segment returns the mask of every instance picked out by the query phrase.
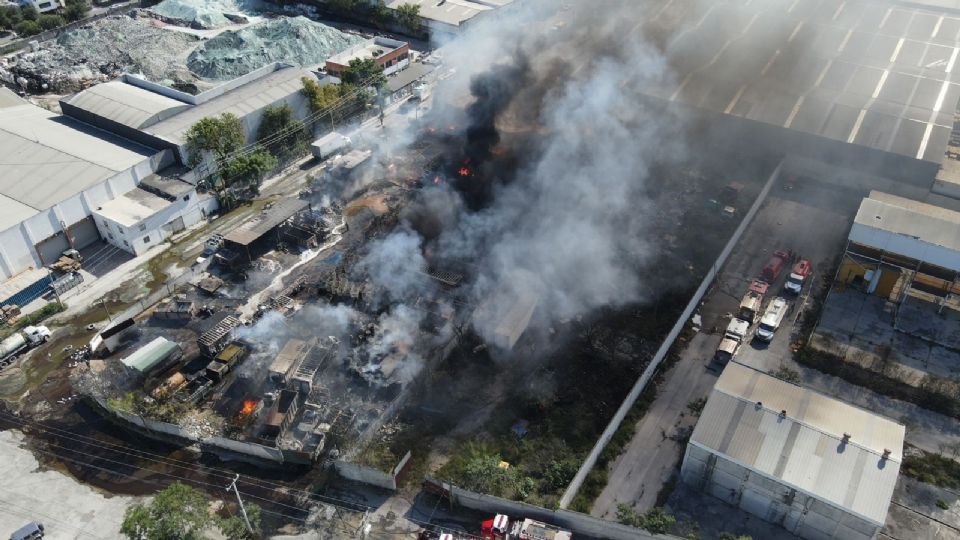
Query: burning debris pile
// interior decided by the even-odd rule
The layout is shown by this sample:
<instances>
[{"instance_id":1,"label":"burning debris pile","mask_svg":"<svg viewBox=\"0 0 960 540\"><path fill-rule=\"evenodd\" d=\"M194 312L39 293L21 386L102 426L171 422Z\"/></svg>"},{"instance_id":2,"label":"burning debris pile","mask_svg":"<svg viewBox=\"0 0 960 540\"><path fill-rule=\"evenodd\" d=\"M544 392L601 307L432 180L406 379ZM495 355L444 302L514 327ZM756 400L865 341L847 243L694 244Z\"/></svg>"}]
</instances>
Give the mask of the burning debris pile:
<instances>
[{"instance_id":1,"label":"burning debris pile","mask_svg":"<svg viewBox=\"0 0 960 540\"><path fill-rule=\"evenodd\" d=\"M274 19L249 27L234 31L227 31L203 43L188 56L187 67L200 77L217 80L233 79L275 61L284 61L302 65L320 64L330 56L360 42L362 38L348 34L302 17Z\"/></svg>"}]
</instances>

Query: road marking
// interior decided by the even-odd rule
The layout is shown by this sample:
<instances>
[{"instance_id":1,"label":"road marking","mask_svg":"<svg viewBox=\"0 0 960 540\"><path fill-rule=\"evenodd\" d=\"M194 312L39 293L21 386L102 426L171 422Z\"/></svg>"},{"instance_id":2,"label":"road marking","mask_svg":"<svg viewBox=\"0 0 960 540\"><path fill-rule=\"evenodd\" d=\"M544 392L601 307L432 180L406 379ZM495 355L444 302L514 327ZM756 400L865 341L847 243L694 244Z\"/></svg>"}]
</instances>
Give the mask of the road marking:
<instances>
[{"instance_id":1,"label":"road marking","mask_svg":"<svg viewBox=\"0 0 960 540\"><path fill-rule=\"evenodd\" d=\"M881 29L884 27L892 11L892 8L888 8L883 18L882 19L878 28Z\"/></svg>"},{"instance_id":2,"label":"road marking","mask_svg":"<svg viewBox=\"0 0 960 540\"><path fill-rule=\"evenodd\" d=\"M814 84L814 88L820 86L826 75L828 71L832 65L834 60L830 59L821 71L819 75Z\"/></svg>"},{"instance_id":3,"label":"road marking","mask_svg":"<svg viewBox=\"0 0 960 540\"><path fill-rule=\"evenodd\" d=\"M852 35L853 31L853 29L849 29L843 40L837 50L838 53L841 53L845 48L848 42Z\"/></svg>"},{"instance_id":4,"label":"road marking","mask_svg":"<svg viewBox=\"0 0 960 540\"><path fill-rule=\"evenodd\" d=\"M793 122L801 107L805 100L805 96L801 95L798 99L787 119L783 127L786 128L790 128Z\"/></svg>"},{"instance_id":5,"label":"road marking","mask_svg":"<svg viewBox=\"0 0 960 540\"><path fill-rule=\"evenodd\" d=\"M905 38L901 37L898 41L894 51L891 56L889 62L894 63L900 52L903 45L905 41Z\"/></svg>"},{"instance_id":6,"label":"road marking","mask_svg":"<svg viewBox=\"0 0 960 540\"><path fill-rule=\"evenodd\" d=\"M832 20L836 21L840 15L844 8L846 4L846 0L839 5L834 14L832 18Z\"/></svg>"},{"instance_id":7,"label":"road marking","mask_svg":"<svg viewBox=\"0 0 960 540\"><path fill-rule=\"evenodd\" d=\"M933 123L927 123L926 128L919 147L918 151L916 155L916 159L922 159L925 153L928 142L932 132L933 127Z\"/></svg>"},{"instance_id":8,"label":"road marking","mask_svg":"<svg viewBox=\"0 0 960 540\"><path fill-rule=\"evenodd\" d=\"M781 52L778 48L773 54L760 73L761 76L765 76L768 71L780 54Z\"/></svg>"},{"instance_id":9,"label":"road marking","mask_svg":"<svg viewBox=\"0 0 960 540\"><path fill-rule=\"evenodd\" d=\"M694 73L695 72L690 72L684 79L674 93L670 96L669 101L675 101L680 94L688 83Z\"/></svg>"},{"instance_id":10,"label":"road marking","mask_svg":"<svg viewBox=\"0 0 960 540\"><path fill-rule=\"evenodd\" d=\"M959 51L960 53L960 48L954 47L949 60L945 69L945 73L951 73L955 64Z\"/></svg>"},{"instance_id":11,"label":"road marking","mask_svg":"<svg viewBox=\"0 0 960 540\"><path fill-rule=\"evenodd\" d=\"M944 20L944 16L940 15L938 19L932 32L930 37L933 38L937 35Z\"/></svg>"},{"instance_id":12,"label":"road marking","mask_svg":"<svg viewBox=\"0 0 960 540\"><path fill-rule=\"evenodd\" d=\"M877 99L886 81L889 74L889 70L884 70L872 95L872 99Z\"/></svg>"},{"instance_id":13,"label":"road marking","mask_svg":"<svg viewBox=\"0 0 960 540\"><path fill-rule=\"evenodd\" d=\"M738 102L748 86L744 85L739 88L739 89L733 98L724 111L724 114L730 114Z\"/></svg>"},{"instance_id":14,"label":"road marking","mask_svg":"<svg viewBox=\"0 0 960 540\"><path fill-rule=\"evenodd\" d=\"M859 114L851 131L847 139L847 143L853 143L856 137L864 119L867 109L861 109Z\"/></svg>"},{"instance_id":15,"label":"road marking","mask_svg":"<svg viewBox=\"0 0 960 540\"><path fill-rule=\"evenodd\" d=\"M658 20L667 9L672 5L675 0L669 0L668 2L663 5L663 6L657 13L654 17L653 20Z\"/></svg>"},{"instance_id":16,"label":"road marking","mask_svg":"<svg viewBox=\"0 0 960 540\"><path fill-rule=\"evenodd\" d=\"M950 81L944 80L940 92L934 106L934 111L938 113L941 109L948 89L950 85Z\"/></svg>"},{"instance_id":17,"label":"road marking","mask_svg":"<svg viewBox=\"0 0 960 540\"><path fill-rule=\"evenodd\" d=\"M792 42L792 41L798 33L804 24L804 21L799 21L789 37L787 41L788 43Z\"/></svg>"}]
</instances>

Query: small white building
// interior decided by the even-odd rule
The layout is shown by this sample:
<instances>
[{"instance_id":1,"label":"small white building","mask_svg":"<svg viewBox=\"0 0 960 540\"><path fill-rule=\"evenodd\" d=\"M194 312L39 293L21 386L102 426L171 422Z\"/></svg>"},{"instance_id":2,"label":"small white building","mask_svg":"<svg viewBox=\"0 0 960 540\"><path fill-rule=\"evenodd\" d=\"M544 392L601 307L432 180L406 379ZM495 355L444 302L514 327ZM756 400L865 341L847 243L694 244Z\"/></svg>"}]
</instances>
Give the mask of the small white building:
<instances>
[{"instance_id":1,"label":"small white building","mask_svg":"<svg viewBox=\"0 0 960 540\"><path fill-rule=\"evenodd\" d=\"M792 533L810 540L868 540L874 538L884 525L901 465L905 428L902 424L732 362L727 365L709 397L687 446L681 469L682 481L762 519L782 526Z\"/></svg>"},{"instance_id":2,"label":"small white building","mask_svg":"<svg viewBox=\"0 0 960 540\"><path fill-rule=\"evenodd\" d=\"M45 13L65 7L65 0L20 0L20 5L24 7L29 6L33 6L39 13Z\"/></svg>"},{"instance_id":3,"label":"small white building","mask_svg":"<svg viewBox=\"0 0 960 540\"><path fill-rule=\"evenodd\" d=\"M204 220L213 211L217 209L217 200L208 194L198 195L195 186L182 181L160 175L153 175L144 179L139 187L105 203L93 211L97 227L101 235L108 243L135 255L140 255L172 235Z\"/></svg>"}]
</instances>

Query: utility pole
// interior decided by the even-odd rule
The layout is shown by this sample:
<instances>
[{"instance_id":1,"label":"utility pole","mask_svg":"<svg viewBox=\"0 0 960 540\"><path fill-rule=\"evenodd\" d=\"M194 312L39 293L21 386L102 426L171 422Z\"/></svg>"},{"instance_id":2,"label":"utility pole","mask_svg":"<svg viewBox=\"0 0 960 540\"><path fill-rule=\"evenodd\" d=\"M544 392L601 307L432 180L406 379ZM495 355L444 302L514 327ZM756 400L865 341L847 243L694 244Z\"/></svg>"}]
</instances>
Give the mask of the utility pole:
<instances>
[{"instance_id":1,"label":"utility pole","mask_svg":"<svg viewBox=\"0 0 960 540\"><path fill-rule=\"evenodd\" d=\"M227 491L233 490L237 498L244 521L247 529L252 536L254 533L253 529L250 523L242 500L239 492L237 488L236 483L240 476L241 475L237 474L230 484L224 489Z\"/></svg>"},{"instance_id":2,"label":"utility pole","mask_svg":"<svg viewBox=\"0 0 960 540\"><path fill-rule=\"evenodd\" d=\"M105 301L102 297L100 300L101 305L106 313L108 317L108 320L112 321L112 316L107 308L105 304Z\"/></svg>"}]
</instances>

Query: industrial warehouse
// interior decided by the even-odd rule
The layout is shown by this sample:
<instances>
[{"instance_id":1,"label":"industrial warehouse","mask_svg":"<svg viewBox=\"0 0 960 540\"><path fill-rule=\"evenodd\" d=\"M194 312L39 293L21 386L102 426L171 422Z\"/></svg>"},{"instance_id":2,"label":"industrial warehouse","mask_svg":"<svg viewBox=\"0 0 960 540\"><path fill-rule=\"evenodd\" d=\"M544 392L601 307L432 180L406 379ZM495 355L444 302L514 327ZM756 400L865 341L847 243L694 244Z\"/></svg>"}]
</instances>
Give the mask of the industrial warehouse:
<instances>
[{"instance_id":1,"label":"industrial warehouse","mask_svg":"<svg viewBox=\"0 0 960 540\"><path fill-rule=\"evenodd\" d=\"M956 243L960 218L957 56L960 16L934 3L851 0L709 3L687 0L564 2L545 0L285 4L264 9L205 0L165 0L43 43L0 67L0 82L18 91L0 93L0 130L23 149L0 168L20 175L2 193L13 205L0 256L7 278L0 286L0 394L10 405L0 415L46 471L118 496L115 525L72 513L56 521L46 498L19 490L52 538L67 528L133 537L153 527L148 518L172 499L210 502L203 526L225 537L620 540L960 539L960 394ZM105 69L92 61L83 79L28 72L111 25L153 29L186 45L164 57L166 72L138 57ZM37 198L45 189L24 187L51 166L64 186L84 175L78 190ZM274 55L318 39L324 54ZM42 480L26 471L11 489ZM162 511L189 516L175 501Z\"/></svg>"},{"instance_id":2,"label":"industrial warehouse","mask_svg":"<svg viewBox=\"0 0 960 540\"><path fill-rule=\"evenodd\" d=\"M902 457L904 426L734 363L727 366L710 395L690 440L682 467L683 480L763 519L779 523L802 538L873 539L884 523Z\"/></svg>"}]
</instances>

